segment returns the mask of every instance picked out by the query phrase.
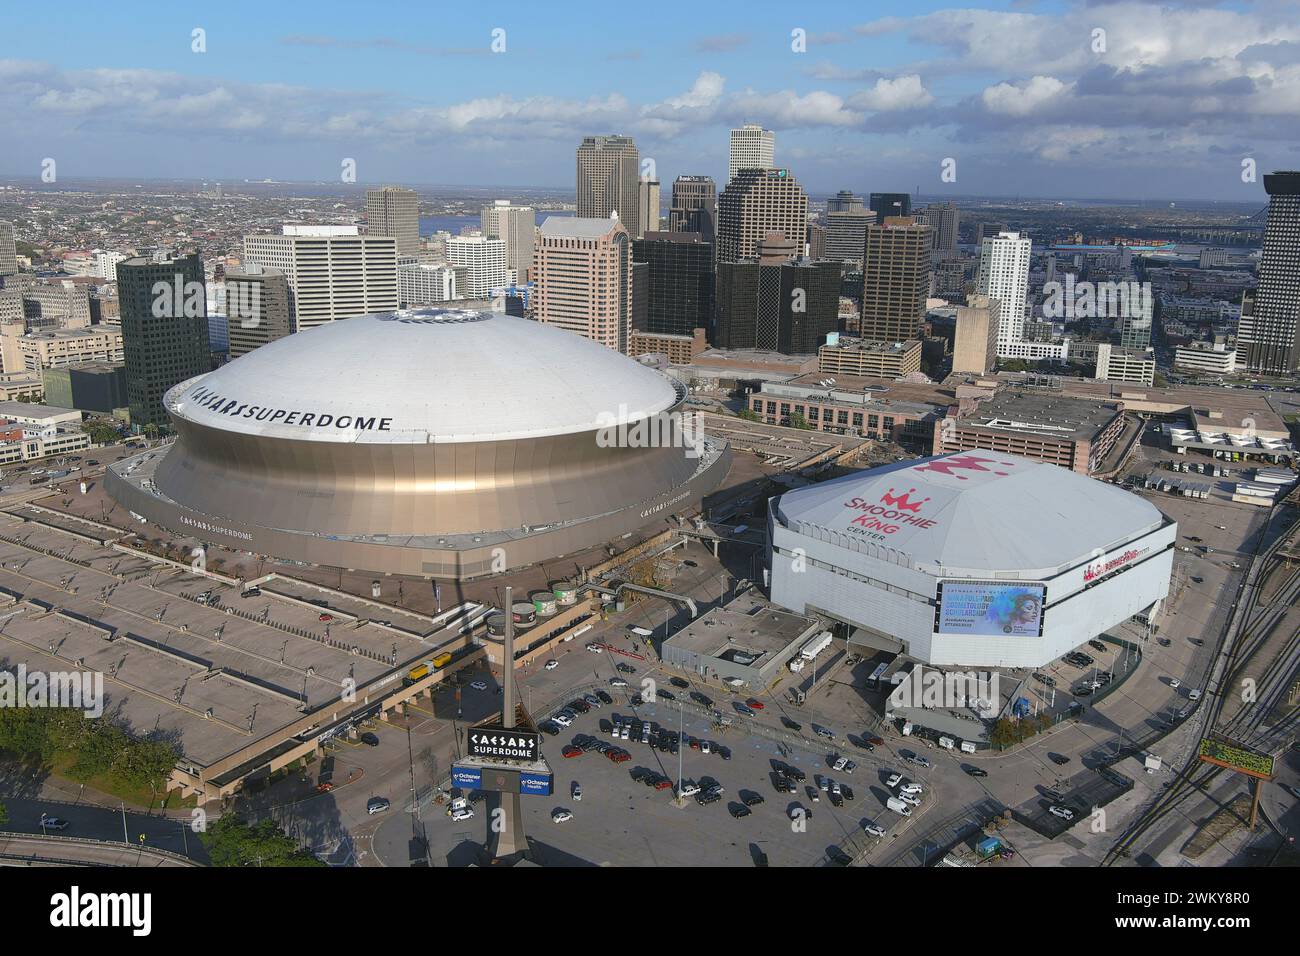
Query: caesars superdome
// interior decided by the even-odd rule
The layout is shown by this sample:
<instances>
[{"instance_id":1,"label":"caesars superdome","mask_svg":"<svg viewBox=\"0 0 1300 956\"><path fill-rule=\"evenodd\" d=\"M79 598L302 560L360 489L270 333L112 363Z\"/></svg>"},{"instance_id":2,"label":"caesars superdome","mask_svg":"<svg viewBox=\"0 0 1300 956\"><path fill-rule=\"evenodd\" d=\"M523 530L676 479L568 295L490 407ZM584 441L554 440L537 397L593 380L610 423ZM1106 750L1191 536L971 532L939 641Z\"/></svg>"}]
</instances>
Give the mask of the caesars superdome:
<instances>
[{"instance_id":1,"label":"caesars superdome","mask_svg":"<svg viewBox=\"0 0 1300 956\"><path fill-rule=\"evenodd\" d=\"M291 335L172 388L164 401L178 436L174 445L117 463L106 475L106 488L118 501L149 522L226 547L315 564L465 579L588 549L689 507L718 485L728 468L729 451L714 440L683 441L666 423L675 422L686 392L677 382L612 350L567 331L498 313L429 309L357 317Z\"/></svg>"}]
</instances>

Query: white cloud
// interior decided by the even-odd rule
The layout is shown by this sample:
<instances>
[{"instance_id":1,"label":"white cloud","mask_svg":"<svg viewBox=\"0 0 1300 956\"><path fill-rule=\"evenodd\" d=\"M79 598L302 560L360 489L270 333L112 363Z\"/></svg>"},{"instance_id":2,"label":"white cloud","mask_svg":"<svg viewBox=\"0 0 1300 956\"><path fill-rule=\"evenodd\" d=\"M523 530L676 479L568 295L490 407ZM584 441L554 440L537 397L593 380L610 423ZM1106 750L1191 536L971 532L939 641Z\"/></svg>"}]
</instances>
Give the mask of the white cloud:
<instances>
[{"instance_id":1,"label":"white cloud","mask_svg":"<svg viewBox=\"0 0 1300 956\"><path fill-rule=\"evenodd\" d=\"M1067 85L1055 77L1038 75L1019 85L1004 82L985 89L980 96L984 105L990 112L1015 116L1027 116L1058 97L1067 89Z\"/></svg>"},{"instance_id":2,"label":"white cloud","mask_svg":"<svg viewBox=\"0 0 1300 956\"><path fill-rule=\"evenodd\" d=\"M934 100L933 95L923 86L920 76L914 73L894 78L878 78L873 87L852 97L851 102L855 107L873 111L890 111L921 108L930 105Z\"/></svg>"}]
</instances>

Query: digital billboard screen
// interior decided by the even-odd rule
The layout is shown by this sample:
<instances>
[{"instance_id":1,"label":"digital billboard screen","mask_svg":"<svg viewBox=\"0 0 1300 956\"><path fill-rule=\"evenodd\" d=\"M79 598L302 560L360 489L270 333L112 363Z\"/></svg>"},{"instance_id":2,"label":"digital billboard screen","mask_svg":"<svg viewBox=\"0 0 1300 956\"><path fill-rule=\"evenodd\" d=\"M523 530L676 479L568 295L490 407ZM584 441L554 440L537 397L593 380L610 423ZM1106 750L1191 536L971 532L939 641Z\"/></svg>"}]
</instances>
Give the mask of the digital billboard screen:
<instances>
[{"instance_id":1,"label":"digital billboard screen","mask_svg":"<svg viewBox=\"0 0 1300 956\"><path fill-rule=\"evenodd\" d=\"M947 581L941 584L937 628L938 633L989 636L1039 637L1042 633L1045 585Z\"/></svg>"}]
</instances>

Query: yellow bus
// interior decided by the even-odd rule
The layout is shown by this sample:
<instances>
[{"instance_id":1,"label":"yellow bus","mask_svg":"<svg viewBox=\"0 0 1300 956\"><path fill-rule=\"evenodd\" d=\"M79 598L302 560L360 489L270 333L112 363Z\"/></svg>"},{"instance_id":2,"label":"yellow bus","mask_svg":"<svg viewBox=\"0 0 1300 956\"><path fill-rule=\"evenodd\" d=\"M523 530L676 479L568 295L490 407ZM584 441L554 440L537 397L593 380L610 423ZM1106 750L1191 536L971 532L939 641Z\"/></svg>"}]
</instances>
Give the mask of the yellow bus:
<instances>
[{"instance_id":1,"label":"yellow bus","mask_svg":"<svg viewBox=\"0 0 1300 956\"><path fill-rule=\"evenodd\" d=\"M452 659L452 653L445 652L433 658L432 664L435 669L441 669L447 665Z\"/></svg>"}]
</instances>

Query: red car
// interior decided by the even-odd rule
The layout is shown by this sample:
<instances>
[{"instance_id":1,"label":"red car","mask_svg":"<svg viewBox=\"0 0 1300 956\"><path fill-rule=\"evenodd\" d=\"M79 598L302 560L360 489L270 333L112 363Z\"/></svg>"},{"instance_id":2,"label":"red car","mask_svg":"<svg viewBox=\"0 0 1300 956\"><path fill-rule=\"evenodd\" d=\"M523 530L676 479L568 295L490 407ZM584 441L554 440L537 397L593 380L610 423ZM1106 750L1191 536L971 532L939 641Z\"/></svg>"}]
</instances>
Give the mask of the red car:
<instances>
[{"instance_id":1,"label":"red car","mask_svg":"<svg viewBox=\"0 0 1300 956\"><path fill-rule=\"evenodd\" d=\"M318 621L323 622L329 622L333 621L333 616L327 613L321 613L318 617Z\"/></svg>"},{"instance_id":2,"label":"red car","mask_svg":"<svg viewBox=\"0 0 1300 956\"><path fill-rule=\"evenodd\" d=\"M318 792L324 793L334 790L334 784L327 782L320 782L316 788Z\"/></svg>"},{"instance_id":3,"label":"red car","mask_svg":"<svg viewBox=\"0 0 1300 956\"><path fill-rule=\"evenodd\" d=\"M612 762L617 763L621 763L630 760L630 755L628 752L621 750L611 751L607 755Z\"/></svg>"},{"instance_id":4,"label":"red car","mask_svg":"<svg viewBox=\"0 0 1300 956\"><path fill-rule=\"evenodd\" d=\"M661 778L655 782L654 789L659 790L671 789L673 786L673 782L667 778Z\"/></svg>"},{"instance_id":5,"label":"red car","mask_svg":"<svg viewBox=\"0 0 1300 956\"><path fill-rule=\"evenodd\" d=\"M561 754L566 758L571 758L581 756L583 752L581 748L571 744L564 747Z\"/></svg>"},{"instance_id":6,"label":"red car","mask_svg":"<svg viewBox=\"0 0 1300 956\"><path fill-rule=\"evenodd\" d=\"M763 710L765 706L762 702L753 698L751 698L746 701L747 706L748 706L755 710Z\"/></svg>"},{"instance_id":7,"label":"red car","mask_svg":"<svg viewBox=\"0 0 1300 956\"><path fill-rule=\"evenodd\" d=\"M696 750L700 750L701 743L699 739L692 738L689 743L690 748Z\"/></svg>"}]
</instances>

